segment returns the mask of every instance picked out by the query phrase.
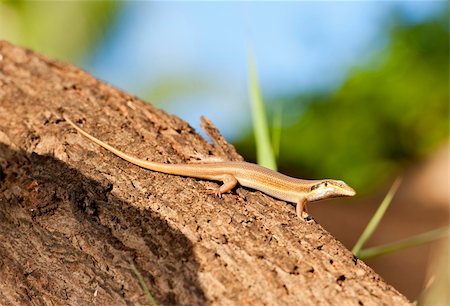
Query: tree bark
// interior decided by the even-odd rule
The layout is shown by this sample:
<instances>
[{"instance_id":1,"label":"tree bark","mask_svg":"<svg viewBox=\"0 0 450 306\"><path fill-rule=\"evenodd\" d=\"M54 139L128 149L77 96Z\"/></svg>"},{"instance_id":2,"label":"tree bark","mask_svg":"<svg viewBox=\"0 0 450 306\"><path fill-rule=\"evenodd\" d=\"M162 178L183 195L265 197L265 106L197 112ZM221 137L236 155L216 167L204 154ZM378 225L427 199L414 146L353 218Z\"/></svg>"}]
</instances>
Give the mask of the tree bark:
<instances>
[{"instance_id":1,"label":"tree bark","mask_svg":"<svg viewBox=\"0 0 450 306\"><path fill-rule=\"evenodd\" d=\"M116 147L139 158L168 163L186 163L195 155L211 155L233 160L242 159L206 120L205 122L215 145L207 142L186 123L104 83L75 67L48 59L31 51L0 41L0 305L145 305L149 302L132 267L138 269L158 305L235 305L326 305L407 305L408 300L383 280L313 220L306 221L296 218L294 207L256 191L240 187L219 199L206 190L218 184L214 182L157 173L134 166L86 140L61 118L63 111L90 133Z\"/></svg>"}]
</instances>

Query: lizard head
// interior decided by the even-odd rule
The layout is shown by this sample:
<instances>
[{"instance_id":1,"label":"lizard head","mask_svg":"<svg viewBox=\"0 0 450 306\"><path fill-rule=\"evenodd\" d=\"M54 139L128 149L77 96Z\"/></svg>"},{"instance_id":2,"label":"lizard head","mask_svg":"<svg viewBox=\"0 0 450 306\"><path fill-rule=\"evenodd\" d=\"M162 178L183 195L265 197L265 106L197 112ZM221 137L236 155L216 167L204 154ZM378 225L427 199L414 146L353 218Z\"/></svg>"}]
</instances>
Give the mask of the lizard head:
<instances>
[{"instance_id":1,"label":"lizard head","mask_svg":"<svg viewBox=\"0 0 450 306\"><path fill-rule=\"evenodd\" d=\"M338 197L346 197L353 196L356 194L355 190L342 181L336 180L327 179L325 180L321 180L311 185L306 197L306 201L311 202L329 198Z\"/></svg>"}]
</instances>

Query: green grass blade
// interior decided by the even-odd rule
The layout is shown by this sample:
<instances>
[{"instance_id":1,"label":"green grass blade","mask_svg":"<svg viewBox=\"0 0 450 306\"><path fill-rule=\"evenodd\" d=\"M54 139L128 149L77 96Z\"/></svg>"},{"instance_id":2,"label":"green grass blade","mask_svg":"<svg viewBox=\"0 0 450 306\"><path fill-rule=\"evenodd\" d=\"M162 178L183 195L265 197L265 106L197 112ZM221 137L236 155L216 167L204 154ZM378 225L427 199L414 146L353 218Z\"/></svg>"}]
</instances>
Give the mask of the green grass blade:
<instances>
[{"instance_id":1,"label":"green grass blade","mask_svg":"<svg viewBox=\"0 0 450 306\"><path fill-rule=\"evenodd\" d=\"M281 138L282 116L282 104L278 104L273 116L272 127L272 149L276 160L278 160L280 150Z\"/></svg>"},{"instance_id":2,"label":"green grass blade","mask_svg":"<svg viewBox=\"0 0 450 306\"><path fill-rule=\"evenodd\" d=\"M266 112L259 86L257 75L256 66L253 55L250 50L248 55L249 75L249 92L251 104L253 126L254 128L256 147L257 163L265 167L273 170L277 170L274 153L270 141L268 124Z\"/></svg>"},{"instance_id":3,"label":"green grass blade","mask_svg":"<svg viewBox=\"0 0 450 306\"><path fill-rule=\"evenodd\" d=\"M376 247L365 249L360 251L358 257L363 260L371 259L380 256L388 254L405 249L417 246L437 240L449 236L449 226L444 227L420 234L414 236L409 238L392 243Z\"/></svg>"},{"instance_id":4,"label":"green grass blade","mask_svg":"<svg viewBox=\"0 0 450 306\"><path fill-rule=\"evenodd\" d=\"M383 217L393 198L401 182L401 178L397 178L392 185L389 191L385 197L377 210L356 243L352 250L353 254L360 258L360 252L364 245L369 240L373 233L376 229L379 223Z\"/></svg>"},{"instance_id":5,"label":"green grass blade","mask_svg":"<svg viewBox=\"0 0 450 306\"><path fill-rule=\"evenodd\" d=\"M139 282L148 300L152 306L157 306L156 302L153 297L148 288L142 276L133 263L130 263L131 268L134 273L138 279Z\"/></svg>"}]
</instances>

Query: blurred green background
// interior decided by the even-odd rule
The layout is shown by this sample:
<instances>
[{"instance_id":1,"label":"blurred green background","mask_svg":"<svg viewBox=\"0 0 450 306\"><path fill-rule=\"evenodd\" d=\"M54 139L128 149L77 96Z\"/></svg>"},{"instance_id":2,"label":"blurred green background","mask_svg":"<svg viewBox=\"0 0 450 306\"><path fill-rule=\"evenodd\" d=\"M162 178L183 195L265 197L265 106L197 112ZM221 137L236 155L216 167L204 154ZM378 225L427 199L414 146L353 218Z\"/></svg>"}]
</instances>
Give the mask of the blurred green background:
<instances>
[{"instance_id":1,"label":"blurred green background","mask_svg":"<svg viewBox=\"0 0 450 306\"><path fill-rule=\"evenodd\" d=\"M0 1L0 38L38 51L46 55L79 65L96 76L176 114L197 126L196 120L202 113L213 119L248 161L255 161L255 149L247 91L248 65L246 57L249 45L253 49L270 121L281 113L281 134L278 161L280 171L298 177L343 179L358 190L360 198L352 201L322 205L313 211L320 223L350 248L393 179L400 175L407 177L398 199L397 208L388 213L385 229L373 243L390 242L386 237L400 238L448 223L449 63L448 3L443 1L417 2L402 1L361 3L352 2L290 3L189 3L86 1L55 2L51 1ZM372 264L376 270L410 298L415 300L426 281L426 265L432 246ZM410 266L404 256L411 258Z\"/></svg>"},{"instance_id":2,"label":"blurred green background","mask_svg":"<svg viewBox=\"0 0 450 306\"><path fill-rule=\"evenodd\" d=\"M430 20L412 26L407 24L399 17L392 20L386 30L386 34L390 42L383 51L361 65L350 69L344 82L337 88L331 91L313 91L277 97L268 103L277 107L281 102L288 122L283 128L279 162L281 169L294 173L303 172L312 177L327 177L332 173L353 184L360 192L373 191L407 166L421 159L448 140L449 114L449 96L448 17L446 13ZM246 146L253 138L249 134L247 138L239 140L238 144L241 151L253 157L252 146Z\"/></svg>"}]
</instances>

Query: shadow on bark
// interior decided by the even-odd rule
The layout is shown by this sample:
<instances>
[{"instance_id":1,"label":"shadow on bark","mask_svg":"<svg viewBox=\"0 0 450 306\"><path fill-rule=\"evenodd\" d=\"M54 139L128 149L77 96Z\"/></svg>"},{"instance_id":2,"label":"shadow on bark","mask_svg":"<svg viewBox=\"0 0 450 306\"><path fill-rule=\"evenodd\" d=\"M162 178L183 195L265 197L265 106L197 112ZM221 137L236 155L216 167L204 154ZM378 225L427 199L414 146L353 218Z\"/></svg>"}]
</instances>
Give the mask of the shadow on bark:
<instances>
[{"instance_id":1,"label":"shadow on bark","mask_svg":"<svg viewBox=\"0 0 450 306\"><path fill-rule=\"evenodd\" d=\"M89 178L55 158L12 149L4 144L0 145L0 304L143 304L149 304L131 268L132 263L140 271L151 293L159 304L185 304L206 305L207 301L197 278L199 265L193 254L191 242L179 231L172 228L154 211L137 209L131 203L112 195L113 186L106 181L100 182Z\"/></svg>"}]
</instances>

